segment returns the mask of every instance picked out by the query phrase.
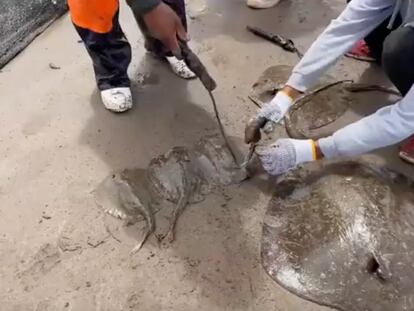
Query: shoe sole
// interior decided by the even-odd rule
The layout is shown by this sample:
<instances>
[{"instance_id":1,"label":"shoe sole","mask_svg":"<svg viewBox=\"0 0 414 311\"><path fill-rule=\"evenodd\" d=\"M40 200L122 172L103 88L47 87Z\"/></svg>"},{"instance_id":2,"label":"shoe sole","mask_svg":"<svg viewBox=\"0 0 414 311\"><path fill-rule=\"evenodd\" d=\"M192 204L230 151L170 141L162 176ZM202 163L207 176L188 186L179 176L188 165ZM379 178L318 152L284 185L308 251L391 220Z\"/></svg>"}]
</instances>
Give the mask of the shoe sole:
<instances>
[{"instance_id":1,"label":"shoe sole","mask_svg":"<svg viewBox=\"0 0 414 311\"><path fill-rule=\"evenodd\" d=\"M414 158L409 156L406 152L399 152L399 157L406 162L408 162L410 164L414 164Z\"/></svg>"},{"instance_id":2,"label":"shoe sole","mask_svg":"<svg viewBox=\"0 0 414 311\"><path fill-rule=\"evenodd\" d=\"M278 4L276 4L271 6L265 7L258 7L251 5L247 4L248 7L252 9L259 10L268 9L272 8Z\"/></svg>"},{"instance_id":3,"label":"shoe sole","mask_svg":"<svg viewBox=\"0 0 414 311\"><path fill-rule=\"evenodd\" d=\"M282 1L280 0L279 0L275 2L277 3L265 5L260 6L260 4L259 3L259 7L257 2L255 3L248 3L251 1L246 1L246 4L249 8L261 10L259 9L267 9L272 8L279 4Z\"/></svg>"},{"instance_id":4,"label":"shoe sole","mask_svg":"<svg viewBox=\"0 0 414 311\"><path fill-rule=\"evenodd\" d=\"M123 109L119 109L119 110L107 108L108 107L104 106L106 110L107 110L113 113L117 114L121 114L126 112L132 109L132 107Z\"/></svg>"},{"instance_id":5,"label":"shoe sole","mask_svg":"<svg viewBox=\"0 0 414 311\"><path fill-rule=\"evenodd\" d=\"M368 62L372 63L376 61L373 57L365 56L359 56L354 54L348 53L346 53L345 56L349 58L361 61Z\"/></svg>"}]
</instances>

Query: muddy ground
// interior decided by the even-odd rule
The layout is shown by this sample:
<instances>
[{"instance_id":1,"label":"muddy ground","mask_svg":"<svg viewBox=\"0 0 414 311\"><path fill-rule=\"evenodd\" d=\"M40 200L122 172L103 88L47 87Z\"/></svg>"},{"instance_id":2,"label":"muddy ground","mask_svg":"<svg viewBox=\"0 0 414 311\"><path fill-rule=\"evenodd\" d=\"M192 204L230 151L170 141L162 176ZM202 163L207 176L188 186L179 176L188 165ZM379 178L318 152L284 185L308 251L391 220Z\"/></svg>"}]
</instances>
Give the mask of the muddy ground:
<instances>
[{"instance_id":1,"label":"muddy ground","mask_svg":"<svg viewBox=\"0 0 414 311\"><path fill-rule=\"evenodd\" d=\"M129 167L145 168L151 158L165 152L173 146L194 144L200 137L218 132L208 97L197 81L187 82L177 79L166 66L146 55L141 37L129 9L122 6L121 23L133 47L133 61L130 70L136 107L128 114L116 115L104 110L99 100L89 59L67 16L59 20L13 61L0 71L0 310L5 311L97 310L102 311L127 310L201 310L236 310L319 311L327 309L300 299L275 284L265 273L260 263L259 253L262 221L271 190L260 180L228 188L225 192L211 195L202 203L189 207L178 223L176 243L158 246L153 237L137 255L130 256L129 252L135 245L142 231L136 227L125 228L121 222L106 215L97 207L91 194L98 184L113 171ZM303 52L317 35L343 7L345 1L285 0L276 8L264 11L250 11L241 0L193 0L189 9L192 44L218 81L217 97L226 128L239 148L246 151L242 143L243 126L256 108L246 99L251 85L266 68L279 64L294 65L298 58L246 32L246 24L257 25L291 37ZM378 68L343 59L332 72L339 78L348 77L374 82L385 79ZM378 153L376 159L413 176L413 168L398 161L395 147ZM371 112L382 99L370 94L365 105L353 113L358 116ZM50 62L61 68L55 71L49 67ZM168 220L162 213L157 218Z\"/></svg>"}]
</instances>

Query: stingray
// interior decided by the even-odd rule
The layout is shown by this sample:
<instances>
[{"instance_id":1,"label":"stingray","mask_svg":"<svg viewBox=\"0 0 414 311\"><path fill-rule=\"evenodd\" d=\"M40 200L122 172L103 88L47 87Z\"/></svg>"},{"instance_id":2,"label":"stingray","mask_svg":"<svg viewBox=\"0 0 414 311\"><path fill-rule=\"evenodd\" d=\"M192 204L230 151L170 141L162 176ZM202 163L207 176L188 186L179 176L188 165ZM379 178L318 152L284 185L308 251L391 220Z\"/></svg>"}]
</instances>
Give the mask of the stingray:
<instances>
[{"instance_id":1,"label":"stingray","mask_svg":"<svg viewBox=\"0 0 414 311\"><path fill-rule=\"evenodd\" d=\"M344 90L343 85L334 85L323 90L310 100L308 99L304 105L302 100L300 109L295 107L295 112L291 114L291 120L287 121L292 123L295 128L299 124L306 130L316 129L333 122L344 114L354 99L350 93ZM250 93L251 100L257 99L257 102L269 102L277 92L281 89L288 79L293 69L293 66L279 65L268 68L264 72L254 84ZM311 91L337 81L330 75L324 75L316 86L309 91ZM297 118L298 114L300 119Z\"/></svg>"},{"instance_id":2,"label":"stingray","mask_svg":"<svg viewBox=\"0 0 414 311\"><path fill-rule=\"evenodd\" d=\"M168 232L162 235L162 239L167 238L171 243L175 238L175 228L178 219L188 205L203 201L206 195L223 186L239 183L247 178L247 173L245 169L238 166L224 141L216 136L209 136L200 140L194 147L174 147L166 153L151 160L149 166L145 169L126 169L120 172L115 172L103 181L94 192L97 204L107 213L125 221L127 225L132 225L144 219L147 225L146 231L140 243L133 249L133 253L139 250L156 228L155 214L159 209L173 205Z\"/></svg>"},{"instance_id":3,"label":"stingray","mask_svg":"<svg viewBox=\"0 0 414 311\"><path fill-rule=\"evenodd\" d=\"M412 283L414 276L414 182L402 175L385 168L357 161L346 162L322 162L300 168L291 172L278 181L274 195L269 204L264 220L261 250L262 264L269 276L286 289L301 297L319 304L345 311L389 311L414 310L414 290Z\"/></svg>"},{"instance_id":4,"label":"stingray","mask_svg":"<svg viewBox=\"0 0 414 311\"><path fill-rule=\"evenodd\" d=\"M330 75L325 74L314 87L308 90L305 94L295 101L292 107L284 120L287 133L291 138L302 139L308 138L317 139L333 134L331 132L327 133L321 129L330 124L334 123L345 114L350 107L358 105L357 98L355 93L373 91L377 91L399 96L399 92L393 89L381 86L361 83L354 83L350 80L339 81ZM278 65L266 69L253 86L251 91L249 97L257 105L261 107L262 103L269 102L277 92L281 89L288 79L292 71L293 67L284 65Z\"/></svg>"}]
</instances>

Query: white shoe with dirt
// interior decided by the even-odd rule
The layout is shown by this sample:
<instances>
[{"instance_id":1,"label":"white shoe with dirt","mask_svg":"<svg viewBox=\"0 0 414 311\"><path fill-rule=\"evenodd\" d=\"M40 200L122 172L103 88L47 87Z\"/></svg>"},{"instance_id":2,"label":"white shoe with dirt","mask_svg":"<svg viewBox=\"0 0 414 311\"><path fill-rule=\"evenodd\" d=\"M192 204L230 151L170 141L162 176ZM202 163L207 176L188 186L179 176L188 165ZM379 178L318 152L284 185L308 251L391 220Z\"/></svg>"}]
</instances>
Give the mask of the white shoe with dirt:
<instances>
[{"instance_id":1,"label":"white shoe with dirt","mask_svg":"<svg viewBox=\"0 0 414 311\"><path fill-rule=\"evenodd\" d=\"M173 72L178 76L184 79L192 79L196 78L196 76L188 67L183 60L178 59L174 56L170 57L166 57L167 60Z\"/></svg>"},{"instance_id":2,"label":"white shoe with dirt","mask_svg":"<svg viewBox=\"0 0 414 311\"><path fill-rule=\"evenodd\" d=\"M247 0L247 5L252 8L259 9L265 9L270 8L276 5L281 1L279 0Z\"/></svg>"},{"instance_id":3,"label":"white shoe with dirt","mask_svg":"<svg viewBox=\"0 0 414 311\"><path fill-rule=\"evenodd\" d=\"M124 112L132 108L133 104L131 91L129 87L120 87L118 88L114 88L102 91L101 90L101 95L102 101L106 109L115 112Z\"/></svg>"}]
</instances>

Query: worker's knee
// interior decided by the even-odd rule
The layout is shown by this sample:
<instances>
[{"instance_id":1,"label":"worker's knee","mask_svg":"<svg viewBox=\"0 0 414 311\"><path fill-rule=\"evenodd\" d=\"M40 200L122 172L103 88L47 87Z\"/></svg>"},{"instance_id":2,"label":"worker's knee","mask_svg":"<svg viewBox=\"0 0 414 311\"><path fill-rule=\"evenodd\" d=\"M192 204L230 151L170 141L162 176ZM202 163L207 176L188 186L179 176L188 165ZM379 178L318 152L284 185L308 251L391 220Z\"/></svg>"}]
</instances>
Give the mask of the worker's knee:
<instances>
[{"instance_id":1,"label":"worker's knee","mask_svg":"<svg viewBox=\"0 0 414 311\"><path fill-rule=\"evenodd\" d=\"M402 27L392 32L386 39L385 38L383 49L382 63L385 71L391 80L400 91L400 92L404 94L408 92L414 82L414 67L411 66L414 60L414 28L410 27Z\"/></svg>"},{"instance_id":2,"label":"worker's knee","mask_svg":"<svg viewBox=\"0 0 414 311\"><path fill-rule=\"evenodd\" d=\"M384 51L383 55L384 63L390 64L401 63L401 59L407 59L413 51L414 47L414 29L411 27L402 27L389 34L384 42ZM412 60L411 56L408 60Z\"/></svg>"}]
</instances>

